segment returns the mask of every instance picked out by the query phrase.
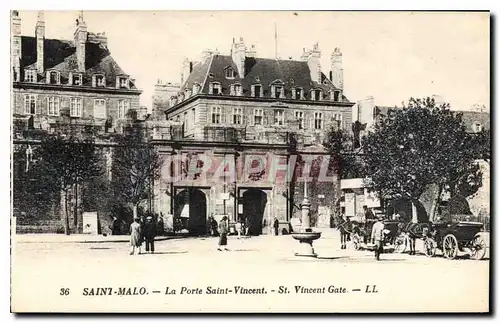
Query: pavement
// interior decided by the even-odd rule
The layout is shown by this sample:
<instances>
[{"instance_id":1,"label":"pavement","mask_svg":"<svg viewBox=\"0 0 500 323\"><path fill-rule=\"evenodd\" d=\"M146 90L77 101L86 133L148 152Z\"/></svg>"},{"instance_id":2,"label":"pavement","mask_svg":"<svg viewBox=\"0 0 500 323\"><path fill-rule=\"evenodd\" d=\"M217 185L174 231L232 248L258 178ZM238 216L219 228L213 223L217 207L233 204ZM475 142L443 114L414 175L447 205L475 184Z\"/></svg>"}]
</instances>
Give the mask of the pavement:
<instances>
[{"instance_id":1,"label":"pavement","mask_svg":"<svg viewBox=\"0 0 500 323\"><path fill-rule=\"evenodd\" d=\"M87 243L79 243L76 235L72 243L55 243L61 236L51 237L15 236L12 248L12 295L13 311L46 311L149 312L239 312L300 311L304 312L423 311L483 311L488 308L489 260L476 261L463 257L456 260L448 260L439 255L431 259L422 254L414 256L395 253L383 253L381 261L375 261L373 252L365 250L357 251L351 245L345 250L340 249L339 232L331 229L324 229L321 238L313 244L318 258L293 256L299 243L290 236L274 236L268 235L239 239L235 235L228 238L228 251L217 251L217 237L157 240L155 254L129 255L129 241L110 241L108 236L95 241L83 239ZM83 297L83 288L116 287L143 286L151 293L148 297ZM229 297L222 295L194 295L179 292L185 287L193 291L210 287L223 288L241 286L252 288L266 287L266 295L235 295ZM295 286L322 287L332 285L363 290L342 296L336 294L304 295L295 293ZM365 294L365 287L375 285L379 294ZM68 288L72 293L66 298L59 295L61 288ZM177 291L177 296L166 296L166 287ZM287 287L291 294L279 294L280 287Z\"/></svg>"}]
</instances>

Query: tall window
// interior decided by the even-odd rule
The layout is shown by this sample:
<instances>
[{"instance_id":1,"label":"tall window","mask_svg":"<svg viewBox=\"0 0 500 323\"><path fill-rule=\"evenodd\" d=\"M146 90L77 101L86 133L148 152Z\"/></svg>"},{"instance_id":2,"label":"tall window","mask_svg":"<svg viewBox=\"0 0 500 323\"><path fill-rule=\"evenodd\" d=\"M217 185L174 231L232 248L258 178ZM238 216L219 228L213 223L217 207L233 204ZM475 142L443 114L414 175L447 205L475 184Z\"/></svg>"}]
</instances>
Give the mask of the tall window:
<instances>
[{"instance_id":1,"label":"tall window","mask_svg":"<svg viewBox=\"0 0 500 323\"><path fill-rule=\"evenodd\" d=\"M342 114L338 113L337 113L333 115L333 119L336 124L337 127L340 128L342 127Z\"/></svg>"},{"instance_id":2,"label":"tall window","mask_svg":"<svg viewBox=\"0 0 500 323\"><path fill-rule=\"evenodd\" d=\"M190 125L190 121L188 117L188 112L186 112L188 111L184 112L183 118L184 122L184 126L186 130L189 130L191 126Z\"/></svg>"},{"instance_id":3,"label":"tall window","mask_svg":"<svg viewBox=\"0 0 500 323\"><path fill-rule=\"evenodd\" d=\"M252 96L255 97L262 97L262 86L260 85L252 85Z\"/></svg>"},{"instance_id":4,"label":"tall window","mask_svg":"<svg viewBox=\"0 0 500 323\"><path fill-rule=\"evenodd\" d=\"M231 91L230 95L241 96L242 94L242 85L240 84L235 84L231 85Z\"/></svg>"},{"instance_id":5,"label":"tall window","mask_svg":"<svg viewBox=\"0 0 500 323\"><path fill-rule=\"evenodd\" d=\"M243 123L243 112L242 108L236 107L234 108L233 109L233 124L240 125Z\"/></svg>"},{"instance_id":6,"label":"tall window","mask_svg":"<svg viewBox=\"0 0 500 323\"><path fill-rule=\"evenodd\" d=\"M37 81L36 75L37 77L36 70L25 70L25 73L24 78L25 82L34 83Z\"/></svg>"},{"instance_id":7,"label":"tall window","mask_svg":"<svg viewBox=\"0 0 500 323\"><path fill-rule=\"evenodd\" d=\"M59 116L60 112L60 97L48 97L47 100L47 114L51 116Z\"/></svg>"},{"instance_id":8,"label":"tall window","mask_svg":"<svg viewBox=\"0 0 500 323\"><path fill-rule=\"evenodd\" d=\"M284 125L284 111L282 110L274 110L274 124L277 125Z\"/></svg>"},{"instance_id":9,"label":"tall window","mask_svg":"<svg viewBox=\"0 0 500 323\"><path fill-rule=\"evenodd\" d=\"M211 110L211 119L213 124L217 124L221 123L221 107L212 107Z\"/></svg>"},{"instance_id":10,"label":"tall window","mask_svg":"<svg viewBox=\"0 0 500 323\"><path fill-rule=\"evenodd\" d=\"M37 106L37 96L33 94L27 94L26 96L25 94L24 100L25 114L36 114Z\"/></svg>"},{"instance_id":11,"label":"tall window","mask_svg":"<svg viewBox=\"0 0 500 323\"><path fill-rule=\"evenodd\" d=\"M283 86L279 85L275 85L274 87L273 85L273 97L278 98L284 98L284 90Z\"/></svg>"},{"instance_id":12,"label":"tall window","mask_svg":"<svg viewBox=\"0 0 500 323\"><path fill-rule=\"evenodd\" d=\"M254 110L254 124L257 125L262 125L263 123L263 109L258 108Z\"/></svg>"},{"instance_id":13,"label":"tall window","mask_svg":"<svg viewBox=\"0 0 500 323\"><path fill-rule=\"evenodd\" d=\"M314 115L314 128L317 129L323 129L323 113L321 112L315 112Z\"/></svg>"},{"instance_id":14,"label":"tall window","mask_svg":"<svg viewBox=\"0 0 500 323\"><path fill-rule=\"evenodd\" d=\"M293 94L294 92L294 99L302 99L302 91L304 91L300 88L295 88Z\"/></svg>"},{"instance_id":15,"label":"tall window","mask_svg":"<svg viewBox=\"0 0 500 323\"><path fill-rule=\"evenodd\" d=\"M196 115L194 107L191 111L191 112L192 123L190 123L194 126L196 123Z\"/></svg>"},{"instance_id":16,"label":"tall window","mask_svg":"<svg viewBox=\"0 0 500 323\"><path fill-rule=\"evenodd\" d=\"M304 112L302 111L295 111L295 117L298 122L299 128L300 129L304 129Z\"/></svg>"},{"instance_id":17,"label":"tall window","mask_svg":"<svg viewBox=\"0 0 500 323\"><path fill-rule=\"evenodd\" d=\"M95 78L96 83L95 81L97 87L104 87L105 85L105 79L104 75L96 75Z\"/></svg>"},{"instance_id":18,"label":"tall window","mask_svg":"<svg viewBox=\"0 0 500 323\"><path fill-rule=\"evenodd\" d=\"M100 118L105 119L106 117L106 101L103 99L98 99L94 100L94 118Z\"/></svg>"},{"instance_id":19,"label":"tall window","mask_svg":"<svg viewBox=\"0 0 500 323\"><path fill-rule=\"evenodd\" d=\"M82 98L78 98L72 97L74 98L70 98L70 116L73 117L81 117L82 115Z\"/></svg>"},{"instance_id":20,"label":"tall window","mask_svg":"<svg viewBox=\"0 0 500 323\"><path fill-rule=\"evenodd\" d=\"M82 83L82 74L73 74L73 85L78 85L76 86L82 85L83 81Z\"/></svg>"},{"instance_id":21,"label":"tall window","mask_svg":"<svg viewBox=\"0 0 500 323\"><path fill-rule=\"evenodd\" d=\"M128 113L129 107L129 101L127 100L119 100L118 103L118 118L120 119L124 119L126 116L127 111Z\"/></svg>"},{"instance_id":22,"label":"tall window","mask_svg":"<svg viewBox=\"0 0 500 323\"><path fill-rule=\"evenodd\" d=\"M222 94L222 89L220 83L213 82L215 83L209 83L209 94L213 94L215 95Z\"/></svg>"},{"instance_id":23,"label":"tall window","mask_svg":"<svg viewBox=\"0 0 500 323\"><path fill-rule=\"evenodd\" d=\"M311 93L311 99L315 101L317 101L321 100L321 90L312 90Z\"/></svg>"},{"instance_id":24,"label":"tall window","mask_svg":"<svg viewBox=\"0 0 500 323\"><path fill-rule=\"evenodd\" d=\"M59 84L60 82L60 76L59 72L53 71L51 71L47 74L49 74L49 83L52 84Z\"/></svg>"}]
</instances>

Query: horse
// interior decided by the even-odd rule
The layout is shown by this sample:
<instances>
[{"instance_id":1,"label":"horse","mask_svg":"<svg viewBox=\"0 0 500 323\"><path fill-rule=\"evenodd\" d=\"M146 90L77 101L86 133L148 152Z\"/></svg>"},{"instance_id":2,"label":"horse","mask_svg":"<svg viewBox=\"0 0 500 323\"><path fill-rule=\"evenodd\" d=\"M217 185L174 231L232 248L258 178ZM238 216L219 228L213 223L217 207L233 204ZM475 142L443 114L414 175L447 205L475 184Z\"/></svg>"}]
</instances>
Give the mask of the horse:
<instances>
[{"instance_id":1,"label":"horse","mask_svg":"<svg viewBox=\"0 0 500 323\"><path fill-rule=\"evenodd\" d=\"M337 216L337 229L339 230L341 239L341 249L346 249L346 243L351 240L350 239L350 234L352 230L352 224L348 217L345 221L340 215L338 218Z\"/></svg>"}]
</instances>

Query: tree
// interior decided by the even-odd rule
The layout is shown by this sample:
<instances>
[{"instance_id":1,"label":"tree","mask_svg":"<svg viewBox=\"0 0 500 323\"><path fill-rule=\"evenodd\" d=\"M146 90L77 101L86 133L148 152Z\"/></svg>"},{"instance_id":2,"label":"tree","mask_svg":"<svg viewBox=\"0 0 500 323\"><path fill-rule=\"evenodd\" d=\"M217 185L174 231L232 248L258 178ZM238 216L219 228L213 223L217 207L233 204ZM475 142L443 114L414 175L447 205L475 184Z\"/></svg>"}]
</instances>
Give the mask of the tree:
<instances>
[{"instance_id":1,"label":"tree","mask_svg":"<svg viewBox=\"0 0 500 323\"><path fill-rule=\"evenodd\" d=\"M330 157L331 162L331 166L335 172L339 175L339 178L355 178L361 176L362 167L357 155L353 149L355 142L354 138L345 131L336 127L331 127L327 132L323 142L323 145Z\"/></svg>"},{"instance_id":2,"label":"tree","mask_svg":"<svg viewBox=\"0 0 500 323\"><path fill-rule=\"evenodd\" d=\"M147 142L147 137L146 128L139 122L133 121L130 125L126 127L123 135L117 138L117 146L113 151L112 180L111 185L115 198L122 202L122 204L127 205L133 210L133 215L135 218L138 214L137 210L140 203L146 200L153 198L153 189L154 181L160 178L161 172L161 168L163 163L161 158L153 145Z\"/></svg>"},{"instance_id":3,"label":"tree","mask_svg":"<svg viewBox=\"0 0 500 323\"><path fill-rule=\"evenodd\" d=\"M371 179L369 184L384 198L404 198L410 200L413 205L413 219L416 219L416 202L428 185L435 184L439 186L437 197L438 200L444 188L452 191L466 183L473 184L468 181L471 174L477 174L477 170L474 166L474 152L470 135L466 132L466 128L462 121L462 114L451 112L449 104L437 106L432 98L418 99L410 98L408 105L400 109L393 109L375 125L373 131L368 132L363 139L362 147L365 176Z\"/></svg>"},{"instance_id":4,"label":"tree","mask_svg":"<svg viewBox=\"0 0 500 323\"><path fill-rule=\"evenodd\" d=\"M39 154L39 158L40 166L46 174L50 174L61 192L61 196L64 201L65 225L65 232L68 236L70 232L68 202L68 198L70 190L74 190L75 197L78 196L78 186L84 182L94 177L99 176L102 172L99 157L96 151L94 140L90 137L83 137L81 138L74 136L50 135L42 138ZM75 203L74 214L74 226L77 227L77 206Z\"/></svg>"}]
</instances>

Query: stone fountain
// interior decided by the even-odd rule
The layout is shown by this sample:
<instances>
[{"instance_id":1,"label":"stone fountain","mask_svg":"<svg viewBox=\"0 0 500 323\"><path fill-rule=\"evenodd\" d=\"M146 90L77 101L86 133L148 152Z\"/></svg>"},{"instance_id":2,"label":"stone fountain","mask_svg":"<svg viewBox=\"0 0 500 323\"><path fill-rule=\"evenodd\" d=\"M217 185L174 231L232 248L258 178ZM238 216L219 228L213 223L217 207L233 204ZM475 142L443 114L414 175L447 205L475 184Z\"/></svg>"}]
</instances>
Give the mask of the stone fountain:
<instances>
[{"instance_id":1,"label":"stone fountain","mask_svg":"<svg viewBox=\"0 0 500 323\"><path fill-rule=\"evenodd\" d=\"M313 232L310 226L310 208L311 204L307 196L307 184L308 183L304 182L304 198L301 204L301 228L300 232L292 234L292 237L300 242L300 247L299 251L295 253L295 256L317 257L317 255L314 251L313 246L313 241L318 239L322 236L320 232Z\"/></svg>"}]
</instances>

